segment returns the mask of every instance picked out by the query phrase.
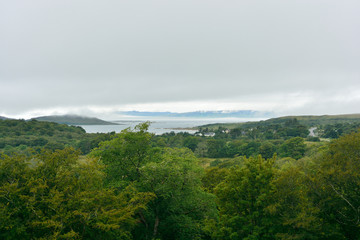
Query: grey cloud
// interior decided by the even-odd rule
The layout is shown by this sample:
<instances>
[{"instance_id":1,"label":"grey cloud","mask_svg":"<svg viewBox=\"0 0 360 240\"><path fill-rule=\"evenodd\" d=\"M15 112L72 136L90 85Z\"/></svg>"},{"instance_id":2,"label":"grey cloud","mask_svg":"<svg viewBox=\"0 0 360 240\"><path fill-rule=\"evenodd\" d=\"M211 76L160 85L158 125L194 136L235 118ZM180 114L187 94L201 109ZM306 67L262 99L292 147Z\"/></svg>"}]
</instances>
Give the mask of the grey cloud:
<instances>
[{"instance_id":1,"label":"grey cloud","mask_svg":"<svg viewBox=\"0 0 360 240\"><path fill-rule=\"evenodd\" d=\"M360 89L360 15L360 2L354 0L340 1L330 0L312 1L308 0L242 1L207 1L203 0L161 1L79 1L14 0L0 2L0 89L0 111L5 112L19 112L34 108L46 108L57 106L115 105L160 102L193 101L208 101L216 99L239 99L251 102L251 95L256 94L265 103L269 95L301 92L346 94L347 89ZM331 111L330 106L322 105Z\"/></svg>"}]
</instances>

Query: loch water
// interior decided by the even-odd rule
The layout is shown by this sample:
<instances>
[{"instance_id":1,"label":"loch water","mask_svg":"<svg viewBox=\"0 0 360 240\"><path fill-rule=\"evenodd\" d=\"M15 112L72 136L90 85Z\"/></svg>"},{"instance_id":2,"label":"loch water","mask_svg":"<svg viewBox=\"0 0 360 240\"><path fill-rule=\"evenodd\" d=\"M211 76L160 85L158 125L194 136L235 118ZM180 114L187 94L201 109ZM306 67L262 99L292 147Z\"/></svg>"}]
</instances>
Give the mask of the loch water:
<instances>
[{"instance_id":1,"label":"loch water","mask_svg":"<svg viewBox=\"0 0 360 240\"><path fill-rule=\"evenodd\" d=\"M176 133L183 132L187 132L193 135L197 130L192 128L208 124L219 123L232 123L263 120L264 119L252 118L213 118L203 119L181 118L162 119L156 118L158 119L135 119L115 120L109 121L118 124L116 125L81 125L82 129L83 127L87 133L106 133L116 131L114 132L118 133L127 128L133 128L137 125L147 121L151 122L150 123L149 132L159 135L165 133L172 131Z\"/></svg>"}]
</instances>

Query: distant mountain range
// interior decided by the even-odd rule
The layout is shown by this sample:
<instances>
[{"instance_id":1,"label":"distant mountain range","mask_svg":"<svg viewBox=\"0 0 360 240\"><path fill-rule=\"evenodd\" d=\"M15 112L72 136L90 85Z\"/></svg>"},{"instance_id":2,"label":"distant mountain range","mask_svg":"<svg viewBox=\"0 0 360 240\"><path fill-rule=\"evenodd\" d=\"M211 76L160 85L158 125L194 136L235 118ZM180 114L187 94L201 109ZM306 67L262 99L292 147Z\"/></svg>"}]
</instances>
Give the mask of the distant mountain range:
<instances>
[{"instance_id":1,"label":"distant mountain range","mask_svg":"<svg viewBox=\"0 0 360 240\"><path fill-rule=\"evenodd\" d=\"M0 115L0 120L5 120L10 119L8 118L1 116Z\"/></svg>"},{"instance_id":2,"label":"distant mountain range","mask_svg":"<svg viewBox=\"0 0 360 240\"><path fill-rule=\"evenodd\" d=\"M109 122L96 118L86 117L82 116L72 115L54 115L50 116L45 116L33 118L32 119L39 121L43 121L54 122L62 124L73 125L119 125L116 123Z\"/></svg>"},{"instance_id":3,"label":"distant mountain range","mask_svg":"<svg viewBox=\"0 0 360 240\"><path fill-rule=\"evenodd\" d=\"M179 113L175 112L152 112L130 111L126 111L116 112L119 114L128 116L145 117L176 117L199 118L262 118L260 117L268 118L273 116L273 113L269 112L256 111L250 110L240 110L238 111L199 111Z\"/></svg>"}]
</instances>

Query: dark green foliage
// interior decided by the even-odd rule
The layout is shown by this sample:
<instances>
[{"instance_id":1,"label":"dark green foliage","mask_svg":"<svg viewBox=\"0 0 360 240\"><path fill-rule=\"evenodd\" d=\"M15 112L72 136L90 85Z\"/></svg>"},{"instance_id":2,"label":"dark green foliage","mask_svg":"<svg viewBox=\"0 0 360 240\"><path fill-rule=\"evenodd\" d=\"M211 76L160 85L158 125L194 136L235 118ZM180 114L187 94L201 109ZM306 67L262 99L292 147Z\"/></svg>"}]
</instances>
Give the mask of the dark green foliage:
<instances>
[{"instance_id":1,"label":"dark green foliage","mask_svg":"<svg viewBox=\"0 0 360 240\"><path fill-rule=\"evenodd\" d=\"M184 140L183 145L188 148L194 152L197 147L197 146L200 141L199 139L193 136L187 136Z\"/></svg>"},{"instance_id":2,"label":"dark green foliage","mask_svg":"<svg viewBox=\"0 0 360 240\"><path fill-rule=\"evenodd\" d=\"M359 213L360 205L359 191L360 187L360 177L359 173L360 165L360 133L354 133L340 138L332 143L326 148L320 148L312 160L304 158L291 164L283 165L283 167L274 183L276 187L275 197L277 203L275 212L279 219L282 225L276 236L281 239L360 239Z\"/></svg>"},{"instance_id":3,"label":"dark green foliage","mask_svg":"<svg viewBox=\"0 0 360 240\"><path fill-rule=\"evenodd\" d=\"M296 118L292 119L289 119L283 122L279 123L275 123L269 124L265 121L266 122L248 123L243 125L239 128L231 129L230 131L230 135L233 138L246 138L255 140L256 139L263 139L261 140L270 139L286 139L292 137L307 137L309 133L308 127L299 123Z\"/></svg>"},{"instance_id":4,"label":"dark green foliage","mask_svg":"<svg viewBox=\"0 0 360 240\"><path fill-rule=\"evenodd\" d=\"M145 224L139 226L137 232L149 233L146 235L156 237L162 239L194 239L200 236L201 232L201 223L207 217L214 217L215 213L215 206L213 197L209 194L203 191L201 184L201 177L203 174L203 169L197 164L197 160L189 150L183 149L164 149L161 154L161 158L156 162L151 162L145 165L142 170L144 176L139 188L156 194L157 198L149 207L149 211L144 213L144 220ZM137 239L145 239L137 234L136 234Z\"/></svg>"},{"instance_id":5,"label":"dark green foliage","mask_svg":"<svg viewBox=\"0 0 360 240\"><path fill-rule=\"evenodd\" d=\"M39 147L43 147L54 150L57 149L62 149L69 144L74 146L76 142L75 139L78 139L85 135L85 131L79 127L72 127L65 125L60 125L55 123L43 122L39 122L34 120L30 121L18 120L0 120L0 147L10 146L13 147L17 147L23 145L34 148Z\"/></svg>"},{"instance_id":6,"label":"dark green foliage","mask_svg":"<svg viewBox=\"0 0 360 240\"><path fill-rule=\"evenodd\" d=\"M338 227L346 239L360 239L360 197L359 193L360 187L360 133L354 133L340 138L330 144L329 149L324 155L319 158L319 164L315 172L316 176L315 183L318 183L318 193L315 198L322 211L321 215L327 223Z\"/></svg>"},{"instance_id":7,"label":"dark green foliage","mask_svg":"<svg viewBox=\"0 0 360 240\"><path fill-rule=\"evenodd\" d=\"M285 157L291 157L295 159L299 159L304 156L306 150L306 146L304 142L304 139L299 137L295 137L287 140L281 145L280 150L280 156Z\"/></svg>"},{"instance_id":8,"label":"dark green foliage","mask_svg":"<svg viewBox=\"0 0 360 240\"><path fill-rule=\"evenodd\" d=\"M205 174L202 179L203 187L209 192L213 193L217 185L224 180L229 173L229 169L227 168L214 167L210 167L206 169L205 170Z\"/></svg>"},{"instance_id":9,"label":"dark green foliage","mask_svg":"<svg viewBox=\"0 0 360 240\"><path fill-rule=\"evenodd\" d=\"M360 123L360 114L346 114L344 115L334 115L312 116L288 116L276 118L272 118L264 121L255 122L235 123L210 124L201 126L202 129L206 129L211 131L220 127L228 129L235 129L241 127L249 128L260 125L266 126L267 125L272 125L283 124L288 121L292 121L293 119L297 119L297 122L302 125L309 127L321 125L333 125L339 123L343 124L344 123Z\"/></svg>"},{"instance_id":10,"label":"dark green foliage","mask_svg":"<svg viewBox=\"0 0 360 240\"><path fill-rule=\"evenodd\" d=\"M102 160L108 167L105 169L107 173L107 183L116 187L121 187L125 186L131 182L138 180L141 176L141 168L148 162L157 157L156 155L157 149L151 147L151 140L154 135L147 132L148 124L138 125L134 132L129 129L123 130L121 134L117 134L112 140L102 142L98 148L93 150L92 156L100 157Z\"/></svg>"},{"instance_id":11,"label":"dark green foliage","mask_svg":"<svg viewBox=\"0 0 360 240\"><path fill-rule=\"evenodd\" d=\"M287 118L283 121L267 123L260 126L254 125L228 132L226 128L219 128L214 137L194 136L184 133L172 133L156 136L147 132L148 123L140 125L133 130L127 129L118 134L87 134L80 128L56 124L8 120L0 120L0 148L12 156L0 155L0 239L7 239L203 239L296 239L300 240L360 239L360 197L360 133L342 134L356 130L353 124L338 124L327 127L330 133L333 129L339 138L329 143L318 138L305 136L307 129L302 126L301 121ZM85 153L93 149L89 156L79 156L80 152L66 146L75 146ZM319 137L327 131L325 126L318 128ZM212 157L199 160L195 157ZM48 149L62 149L54 152Z\"/></svg>"},{"instance_id":12,"label":"dark green foliage","mask_svg":"<svg viewBox=\"0 0 360 240\"><path fill-rule=\"evenodd\" d=\"M316 192L313 192L310 186L313 186L312 178L304 173L310 170L300 164L298 164L287 162L287 164L283 164L283 169L279 171L274 182L275 187L274 196L274 203L275 201L273 212L277 219L279 224L276 233L277 239L310 239L341 239L336 232L336 229L331 230L328 225L321 221L319 214L320 210L314 201L313 197Z\"/></svg>"},{"instance_id":13,"label":"dark green foliage","mask_svg":"<svg viewBox=\"0 0 360 240\"><path fill-rule=\"evenodd\" d=\"M134 216L141 210L145 210L147 202L154 196L148 193L138 193L131 185L119 193L103 186L104 173L102 171L103 166L93 159L79 159L79 153L70 148L54 152L46 151L32 157L18 156L9 157L4 155L0 156L0 239L131 239L130 233L137 221Z\"/></svg>"},{"instance_id":14,"label":"dark green foliage","mask_svg":"<svg viewBox=\"0 0 360 240\"><path fill-rule=\"evenodd\" d=\"M263 142L259 148L259 154L266 159L271 158L272 158L276 151L276 147L273 143L266 141L268 142Z\"/></svg>"},{"instance_id":15,"label":"dark green foliage","mask_svg":"<svg viewBox=\"0 0 360 240\"><path fill-rule=\"evenodd\" d=\"M345 134L349 134L353 132L356 132L360 127L360 123L356 122L358 123L341 123L324 125L320 127L320 136L326 138L331 138L333 139L338 138L343 135Z\"/></svg>"},{"instance_id":16,"label":"dark green foliage","mask_svg":"<svg viewBox=\"0 0 360 240\"><path fill-rule=\"evenodd\" d=\"M275 189L273 182L275 176L274 159L266 160L260 157L244 159L244 166L231 168L224 181L217 185L215 191L220 212L220 221L217 228L215 228L212 234L214 239L275 239L275 235L277 224L276 218L272 217L273 193Z\"/></svg>"},{"instance_id":17,"label":"dark green foliage","mask_svg":"<svg viewBox=\"0 0 360 240\"><path fill-rule=\"evenodd\" d=\"M174 147L187 147L193 151L198 157L219 158L226 158L240 156L256 156L260 154L266 158L271 158L274 153L282 153L282 156L292 156L298 159L305 155L300 148L298 153L290 152L286 145L280 146L284 141L295 137L302 138L306 138L309 133L308 127L299 123L296 118L291 118L280 122L271 122L271 124L265 121L249 123L243 124L241 128L227 129L221 126L216 129L210 130L215 133L215 137L203 137L209 132L209 128L199 128L199 132L203 136L190 136L183 133L179 134L172 133L164 134L161 136L156 136L157 142L163 146Z\"/></svg>"},{"instance_id":18,"label":"dark green foliage","mask_svg":"<svg viewBox=\"0 0 360 240\"><path fill-rule=\"evenodd\" d=\"M101 143L99 147L92 152L93 156L100 157L106 166L107 178L108 185L122 189L129 185L133 184L140 190L153 193L157 197L150 204L147 210L139 213L141 224L138 225L133 233L135 239L195 239L202 234L201 222L207 217L215 217L215 207L212 195L205 193L201 186L201 179L203 170L198 163L196 158L189 149L165 148L154 147L151 143L154 136L147 132L148 124L146 123L138 126L134 131L128 129L123 131L111 140Z\"/></svg>"},{"instance_id":19,"label":"dark green foliage","mask_svg":"<svg viewBox=\"0 0 360 240\"><path fill-rule=\"evenodd\" d=\"M305 139L308 141L315 142L320 142L320 138L318 137L313 137L309 136Z\"/></svg>"},{"instance_id":20,"label":"dark green foliage","mask_svg":"<svg viewBox=\"0 0 360 240\"><path fill-rule=\"evenodd\" d=\"M208 139L206 142L208 150L206 156L212 158L218 158L226 156L225 151L225 143L227 143L223 140L212 139Z\"/></svg>"},{"instance_id":21,"label":"dark green foliage","mask_svg":"<svg viewBox=\"0 0 360 240\"><path fill-rule=\"evenodd\" d=\"M27 148L38 149L43 148L51 150L63 149L70 146L79 149L85 154L90 152L90 150L98 146L101 141L109 140L114 133L104 134L86 134L85 130L80 127L54 123L50 122L41 122L34 120L29 121L21 120L0 120L0 150L2 149L6 154L11 155L17 152L26 152L23 148L19 149L19 146L26 146Z\"/></svg>"}]
</instances>

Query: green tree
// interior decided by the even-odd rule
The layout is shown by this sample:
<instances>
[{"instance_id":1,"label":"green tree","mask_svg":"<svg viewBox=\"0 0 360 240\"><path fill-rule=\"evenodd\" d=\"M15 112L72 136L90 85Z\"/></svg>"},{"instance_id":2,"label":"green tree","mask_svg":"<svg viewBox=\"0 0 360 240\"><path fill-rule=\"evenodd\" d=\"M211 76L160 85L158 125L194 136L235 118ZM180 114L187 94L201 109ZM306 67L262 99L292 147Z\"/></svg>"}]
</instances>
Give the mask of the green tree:
<instances>
[{"instance_id":1,"label":"green tree","mask_svg":"<svg viewBox=\"0 0 360 240\"><path fill-rule=\"evenodd\" d=\"M201 142L197 145L197 147L194 152L197 157L203 157L207 156L208 150L208 146L206 142L203 141Z\"/></svg>"},{"instance_id":2,"label":"green tree","mask_svg":"<svg viewBox=\"0 0 360 240\"><path fill-rule=\"evenodd\" d=\"M209 192L213 193L217 185L225 179L229 172L229 169L225 168L213 167L209 167L205 169L205 174L202 179L202 183L204 188Z\"/></svg>"},{"instance_id":3,"label":"green tree","mask_svg":"<svg viewBox=\"0 0 360 240\"><path fill-rule=\"evenodd\" d=\"M314 199L321 208L321 215L325 222L341 230L343 236L347 239L360 239L360 197L359 193L360 185L360 132L343 136L331 143L328 150L318 160L318 167L314 174L317 177L313 180L317 185L315 190L317 194Z\"/></svg>"},{"instance_id":4,"label":"green tree","mask_svg":"<svg viewBox=\"0 0 360 240\"><path fill-rule=\"evenodd\" d=\"M305 142L304 144L304 139L300 137L295 137L285 141L281 146L280 149L280 156L283 157L291 157L295 159L299 159L303 157L305 155L306 147Z\"/></svg>"},{"instance_id":5,"label":"green tree","mask_svg":"<svg viewBox=\"0 0 360 240\"><path fill-rule=\"evenodd\" d=\"M218 239L274 239L274 229L277 225L276 219L271 215L274 207L273 196L274 188L273 181L275 174L274 163L274 159L266 160L260 157L245 159L243 167L235 167L231 169L225 180L216 187L215 191L220 212L220 221L216 231L212 232L213 238Z\"/></svg>"},{"instance_id":6,"label":"green tree","mask_svg":"<svg viewBox=\"0 0 360 240\"><path fill-rule=\"evenodd\" d=\"M313 178L305 173L306 170L296 162L292 163L287 162L278 173L274 182L275 187L274 198L274 214L279 221L281 223L277 229L276 234L277 239L281 239L285 240L292 239L301 239L305 240L318 239L335 239L329 228L327 230L322 222L319 215L320 209L313 200L312 183Z\"/></svg>"},{"instance_id":7,"label":"green tree","mask_svg":"<svg viewBox=\"0 0 360 240\"><path fill-rule=\"evenodd\" d=\"M183 142L184 147L186 147L190 149L194 152L197 147L198 143L199 143L199 139L197 137L191 136L186 136L188 137L184 138L184 144Z\"/></svg>"},{"instance_id":8,"label":"green tree","mask_svg":"<svg viewBox=\"0 0 360 240\"><path fill-rule=\"evenodd\" d=\"M162 148L152 147L152 134L147 132L148 124L141 124L133 131L129 129L123 131L111 140L101 143L98 149L93 150L92 155L99 157L106 166L106 171L108 174L108 183L121 189L132 184L138 189L144 192L152 192L156 197L149 205L146 211L142 211L138 214L141 220L141 224L133 232L135 239L194 239L202 234L201 227L201 223L206 217L214 215L215 209L214 199L211 194L205 193L201 186L201 178L203 174L203 170L200 166L197 159L190 149Z\"/></svg>"},{"instance_id":9,"label":"green tree","mask_svg":"<svg viewBox=\"0 0 360 240\"><path fill-rule=\"evenodd\" d=\"M72 149L65 149L60 151L52 152L47 151L31 157L19 156L10 157L0 156L0 239L131 239L131 231L137 223L135 216L140 210L144 210L147 204L154 195L147 193L138 193L131 185L120 192L105 188L103 184L104 174L103 167L97 160L84 158L80 160L78 153Z\"/></svg>"},{"instance_id":10,"label":"green tree","mask_svg":"<svg viewBox=\"0 0 360 240\"><path fill-rule=\"evenodd\" d=\"M200 236L201 232L201 222L207 217L214 216L215 210L215 206L213 197L202 189L201 184L201 178L203 175L203 170L198 163L192 152L187 149L173 149L167 148L162 150L161 157L158 161L147 163L142 169L143 173L143 177L139 187L145 191L153 192L158 197L151 204L148 211L144 214L142 230L135 232L146 232L148 237L164 239L194 239Z\"/></svg>"},{"instance_id":11,"label":"green tree","mask_svg":"<svg viewBox=\"0 0 360 240\"><path fill-rule=\"evenodd\" d=\"M207 156L211 158L213 158L226 157L225 146L226 142L224 140L220 139L209 139L206 141L208 150L207 151Z\"/></svg>"},{"instance_id":12,"label":"green tree","mask_svg":"<svg viewBox=\"0 0 360 240\"><path fill-rule=\"evenodd\" d=\"M107 166L105 170L107 174L107 183L112 186L122 188L131 182L140 180L141 174L141 167L146 163L153 160L151 159L156 157L156 148L151 148L151 141L153 134L147 132L150 123L144 123L136 127L134 131L130 129L126 129L112 139L108 141L101 142L98 147L92 151L91 156L100 157L103 163Z\"/></svg>"},{"instance_id":13,"label":"green tree","mask_svg":"<svg viewBox=\"0 0 360 240\"><path fill-rule=\"evenodd\" d=\"M267 142L263 142L259 148L259 154L266 159L271 158L272 158L275 152L276 152L276 148L275 145L270 142L266 141Z\"/></svg>"}]
</instances>

